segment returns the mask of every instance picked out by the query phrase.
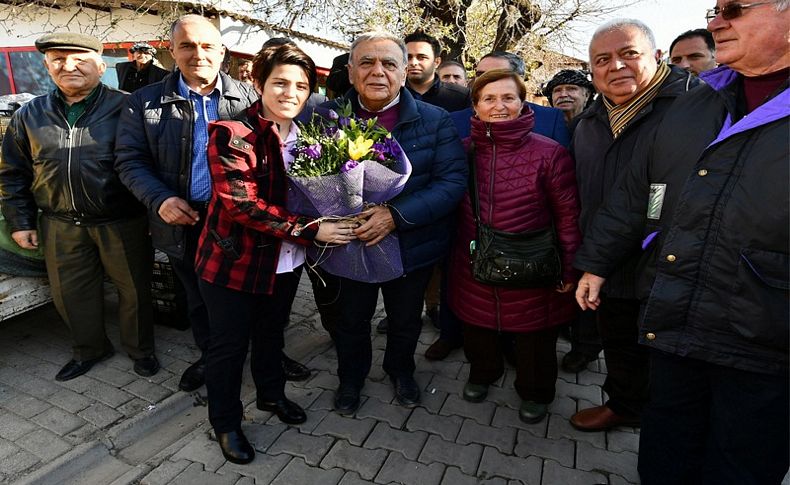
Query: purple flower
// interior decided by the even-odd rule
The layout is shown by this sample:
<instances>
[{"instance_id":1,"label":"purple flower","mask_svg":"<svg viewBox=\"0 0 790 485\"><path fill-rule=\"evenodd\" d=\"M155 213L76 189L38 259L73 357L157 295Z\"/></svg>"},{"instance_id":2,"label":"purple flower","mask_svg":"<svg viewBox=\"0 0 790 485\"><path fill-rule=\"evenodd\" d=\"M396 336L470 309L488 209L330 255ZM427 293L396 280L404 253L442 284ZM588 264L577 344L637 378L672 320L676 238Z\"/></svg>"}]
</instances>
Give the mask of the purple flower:
<instances>
[{"instance_id":1,"label":"purple flower","mask_svg":"<svg viewBox=\"0 0 790 485\"><path fill-rule=\"evenodd\" d=\"M340 171L341 173L345 173L353 169L359 165L359 162L355 161L356 160L349 159L340 167Z\"/></svg>"},{"instance_id":2,"label":"purple flower","mask_svg":"<svg viewBox=\"0 0 790 485\"><path fill-rule=\"evenodd\" d=\"M296 147L298 146L293 146L289 151L291 156L296 157L299 155L299 151L301 151Z\"/></svg>"},{"instance_id":3,"label":"purple flower","mask_svg":"<svg viewBox=\"0 0 790 485\"><path fill-rule=\"evenodd\" d=\"M339 126L344 128L349 126L350 124L350 118L348 117L340 117L338 120L338 124Z\"/></svg>"},{"instance_id":4,"label":"purple flower","mask_svg":"<svg viewBox=\"0 0 790 485\"><path fill-rule=\"evenodd\" d=\"M328 115L329 119L336 120L338 120L339 117L336 111L330 109L328 112Z\"/></svg>"},{"instance_id":5,"label":"purple flower","mask_svg":"<svg viewBox=\"0 0 790 485\"><path fill-rule=\"evenodd\" d=\"M402 150L400 146L394 138L389 137L384 139L384 143L386 147L385 153L389 154L391 157L396 159L401 156Z\"/></svg>"},{"instance_id":6,"label":"purple flower","mask_svg":"<svg viewBox=\"0 0 790 485\"><path fill-rule=\"evenodd\" d=\"M305 148L304 151L305 155L312 159L317 159L321 157L322 148L320 144L312 144Z\"/></svg>"},{"instance_id":7,"label":"purple flower","mask_svg":"<svg viewBox=\"0 0 790 485\"><path fill-rule=\"evenodd\" d=\"M324 135L331 137L335 135L338 131L337 127L333 126L329 126L324 128Z\"/></svg>"},{"instance_id":8,"label":"purple flower","mask_svg":"<svg viewBox=\"0 0 790 485\"><path fill-rule=\"evenodd\" d=\"M380 161L384 161L386 159L387 151L387 147L384 143L376 142L372 147L373 156L376 160Z\"/></svg>"}]
</instances>

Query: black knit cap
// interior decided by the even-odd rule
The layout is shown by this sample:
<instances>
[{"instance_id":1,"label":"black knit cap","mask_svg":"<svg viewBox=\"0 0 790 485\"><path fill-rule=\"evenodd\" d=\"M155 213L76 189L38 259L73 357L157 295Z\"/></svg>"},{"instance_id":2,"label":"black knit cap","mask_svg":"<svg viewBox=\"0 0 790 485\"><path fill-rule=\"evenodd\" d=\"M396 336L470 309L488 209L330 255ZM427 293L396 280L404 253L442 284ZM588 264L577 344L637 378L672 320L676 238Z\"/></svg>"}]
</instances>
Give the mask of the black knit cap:
<instances>
[{"instance_id":1,"label":"black knit cap","mask_svg":"<svg viewBox=\"0 0 790 485\"><path fill-rule=\"evenodd\" d=\"M131 46L129 50L130 53L141 52L146 52L152 55L155 55L157 51L153 46L145 42L138 42Z\"/></svg>"},{"instance_id":2,"label":"black knit cap","mask_svg":"<svg viewBox=\"0 0 790 485\"><path fill-rule=\"evenodd\" d=\"M86 34L65 32L47 34L39 38L35 42L36 48L42 53L52 49L70 50L101 53L103 50L103 46L100 40L95 37Z\"/></svg>"},{"instance_id":3,"label":"black knit cap","mask_svg":"<svg viewBox=\"0 0 790 485\"><path fill-rule=\"evenodd\" d=\"M595 91L592 83L589 78L588 74L580 70L567 69L559 71L543 88L543 95L548 98L550 105L553 106L552 95L553 90L556 86L565 84L572 85L576 85L588 89L592 93Z\"/></svg>"}]
</instances>

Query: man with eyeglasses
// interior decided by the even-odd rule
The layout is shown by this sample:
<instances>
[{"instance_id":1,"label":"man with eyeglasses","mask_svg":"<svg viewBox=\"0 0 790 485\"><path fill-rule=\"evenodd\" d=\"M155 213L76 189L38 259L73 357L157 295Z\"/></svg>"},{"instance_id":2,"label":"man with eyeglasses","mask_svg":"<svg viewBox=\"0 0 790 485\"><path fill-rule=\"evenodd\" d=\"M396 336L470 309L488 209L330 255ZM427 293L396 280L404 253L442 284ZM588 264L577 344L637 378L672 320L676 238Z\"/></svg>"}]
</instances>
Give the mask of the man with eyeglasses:
<instances>
[{"instance_id":1,"label":"man with eyeglasses","mask_svg":"<svg viewBox=\"0 0 790 485\"><path fill-rule=\"evenodd\" d=\"M642 416L639 465L642 484L780 484L788 469L790 450L788 380L788 299L790 222L788 144L790 104L788 34L790 0L746 4L721 2L706 14L722 67L701 74L706 84L690 92L668 110L656 133L633 151L635 158L598 213L575 264L585 272L576 295L581 307L598 307L600 287L627 245L641 244L648 263L643 274L640 342L650 349L650 401Z\"/></svg>"}]
</instances>

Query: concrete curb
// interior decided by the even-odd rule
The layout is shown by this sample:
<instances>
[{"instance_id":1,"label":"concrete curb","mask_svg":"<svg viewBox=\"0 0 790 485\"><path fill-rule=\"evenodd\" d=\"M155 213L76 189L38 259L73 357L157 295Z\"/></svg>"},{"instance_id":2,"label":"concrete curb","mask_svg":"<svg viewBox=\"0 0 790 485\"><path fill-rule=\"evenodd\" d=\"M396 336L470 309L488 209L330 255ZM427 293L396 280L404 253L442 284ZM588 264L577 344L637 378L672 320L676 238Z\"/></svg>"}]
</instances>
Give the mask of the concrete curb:
<instances>
[{"instance_id":1,"label":"concrete curb","mask_svg":"<svg viewBox=\"0 0 790 485\"><path fill-rule=\"evenodd\" d=\"M47 465L40 468L27 476L16 481L13 485L58 485L64 483L70 478L82 471L90 467L105 457L109 455L109 450L101 440L95 440L91 442L79 445L72 450L54 460Z\"/></svg>"},{"instance_id":2,"label":"concrete curb","mask_svg":"<svg viewBox=\"0 0 790 485\"><path fill-rule=\"evenodd\" d=\"M114 449L119 450L127 447L143 435L147 434L154 428L178 414L192 407L194 400L193 394L179 391L156 404L154 409L144 412L118 424L110 429L106 436L110 441Z\"/></svg>"}]
</instances>

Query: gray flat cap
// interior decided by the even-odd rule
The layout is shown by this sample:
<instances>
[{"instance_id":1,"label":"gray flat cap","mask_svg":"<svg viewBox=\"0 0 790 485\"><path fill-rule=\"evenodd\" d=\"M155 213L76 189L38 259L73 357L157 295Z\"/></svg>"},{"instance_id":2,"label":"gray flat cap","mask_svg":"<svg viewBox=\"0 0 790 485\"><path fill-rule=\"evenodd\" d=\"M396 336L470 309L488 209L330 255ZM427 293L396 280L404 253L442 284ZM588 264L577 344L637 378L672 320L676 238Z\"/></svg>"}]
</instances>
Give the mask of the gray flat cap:
<instances>
[{"instance_id":1,"label":"gray flat cap","mask_svg":"<svg viewBox=\"0 0 790 485\"><path fill-rule=\"evenodd\" d=\"M84 51L88 52L93 51L99 53L103 52L103 46L100 40L90 35L78 33L60 32L43 35L35 41L36 48L43 53L51 49L55 49Z\"/></svg>"}]
</instances>

